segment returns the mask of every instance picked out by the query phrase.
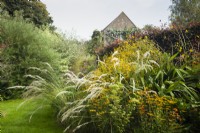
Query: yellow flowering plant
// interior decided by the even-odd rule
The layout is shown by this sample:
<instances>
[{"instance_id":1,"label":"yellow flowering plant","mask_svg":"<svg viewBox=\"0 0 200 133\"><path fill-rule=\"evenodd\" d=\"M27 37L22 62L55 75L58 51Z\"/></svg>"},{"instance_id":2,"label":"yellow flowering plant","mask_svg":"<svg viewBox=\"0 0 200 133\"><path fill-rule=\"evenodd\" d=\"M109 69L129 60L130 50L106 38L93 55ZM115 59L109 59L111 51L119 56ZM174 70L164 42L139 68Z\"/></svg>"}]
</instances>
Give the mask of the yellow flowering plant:
<instances>
[{"instance_id":1,"label":"yellow flowering plant","mask_svg":"<svg viewBox=\"0 0 200 133\"><path fill-rule=\"evenodd\" d=\"M187 102L195 100L197 96L193 88L187 86L184 82L185 79L188 75L184 69L179 68L173 64L175 56L171 56L167 54L163 54L155 45L154 43L146 38L141 40L135 41L131 39L122 42L121 46L115 49L112 55L106 57L98 63L97 69L86 75L78 76L70 72L65 75L68 77L68 82L73 91L71 98L72 101L61 109L60 114L62 121L67 123L66 131L77 131L81 128L85 132L90 132L105 133L109 132L122 133L131 132L129 133L138 132L165 132L167 131L172 132L182 130L181 124L183 120L181 113L185 111L185 108L180 108L180 99ZM69 92L61 92L59 96L65 95Z\"/></svg>"},{"instance_id":2,"label":"yellow flowering plant","mask_svg":"<svg viewBox=\"0 0 200 133\"><path fill-rule=\"evenodd\" d=\"M139 95L138 100L140 101L137 105L136 110L133 116L135 119L131 122L133 129L132 127L133 132L147 132L145 131L152 132L166 132L170 133L175 131L181 131L182 125L181 127L182 119L179 109L177 107L177 99L165 96L159 96L156 92L151 90L147 89L135 92Z\"/></svg>"}]
</instances>

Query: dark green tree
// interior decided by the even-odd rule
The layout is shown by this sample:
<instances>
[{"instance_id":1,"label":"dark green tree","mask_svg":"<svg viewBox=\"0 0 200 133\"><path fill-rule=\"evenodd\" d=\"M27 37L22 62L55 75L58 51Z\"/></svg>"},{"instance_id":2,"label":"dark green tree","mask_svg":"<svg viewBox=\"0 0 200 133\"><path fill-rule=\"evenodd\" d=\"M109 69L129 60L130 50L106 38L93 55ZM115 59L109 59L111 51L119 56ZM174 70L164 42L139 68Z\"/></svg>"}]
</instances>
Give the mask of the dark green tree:
<instances>
[{"instance_id":1,"label":"dark green tree","mask_svg":"<svg viewBox=\"0 0 200 133\"><path fill-rule=\"evenodd\" d=\"M53 23L53 21L49 14L49 13L46 8L46 5L44 4L39 0L0 0L0 4L1 12L7 11L10 14L8 15L14 16L16 11L23 11L22 14L24 19L27 19L32 22L37 26L45 25L49 25Z\"/></svg>"},{"instance_id":2,"label":"dark green tree","mask_svg":"<svg viewBox=\"0 0 200 133\"><path fill-rule=\"evenodd\" d=\"M100 31L96 30L94 30L90 41L89 40L88 48L88 52L91 54L96 54L96 52L99 48L103 47L103 40L102 33Z\"/></svg>"},{"instance_id":3,"label":"dark green tree","mask_svg":"<svg viewBox=\"0 0 200 133\"><path fill-rule=\"evenodd\" d=\"M189 24L187 23L196 22L200 22L200 0L172 0L172 5L170 6L171 14L170 19L172 23L177 23L175 24L184 25L182 26Z\"/></svg>"}]
</instances>

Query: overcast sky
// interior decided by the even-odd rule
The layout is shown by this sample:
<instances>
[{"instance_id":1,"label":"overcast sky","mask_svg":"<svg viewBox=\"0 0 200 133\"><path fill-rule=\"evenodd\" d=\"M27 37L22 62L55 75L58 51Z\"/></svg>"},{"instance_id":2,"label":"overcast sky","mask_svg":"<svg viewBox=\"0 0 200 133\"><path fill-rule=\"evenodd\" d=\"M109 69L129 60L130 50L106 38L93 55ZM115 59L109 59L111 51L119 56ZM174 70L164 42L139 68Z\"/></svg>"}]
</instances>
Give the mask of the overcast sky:
<instances>
[{"instance_id":1,"label":"overcast sky","mask_svg":"<svg viewBox=\"0 0 200 133\"><path fill-rule=\"evenodd\" d=\"M92 33L95 29L102 30L123 11L124 11L137 27L141 28L147 24L152 24L159 27L163 23L168 23L168 18L170 14L169 5L171 5L171 0L40 0L46 5L48 10L54 21L54 25L63 32L68 33L74 33L82 39L90 39Z\"/></svg>"}]
</instances>

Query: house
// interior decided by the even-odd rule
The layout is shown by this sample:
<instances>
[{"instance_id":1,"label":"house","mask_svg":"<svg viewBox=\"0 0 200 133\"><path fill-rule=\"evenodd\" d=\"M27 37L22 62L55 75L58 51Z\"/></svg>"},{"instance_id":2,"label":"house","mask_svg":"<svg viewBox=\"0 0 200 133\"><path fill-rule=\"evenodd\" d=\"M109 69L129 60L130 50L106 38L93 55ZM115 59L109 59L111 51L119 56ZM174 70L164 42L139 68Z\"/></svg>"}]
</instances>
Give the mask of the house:
<instances>
[{"instance_id":1,"label":"house","mask_svg":"<svg viewBox=\"0 0 200 133\"><path fill-rule=\"evenodd\" d=\"M116 18L107 26L101 31L104 39L104 46L109 44L116 40L122 40L126 38L126 35L129 35L134 33L136 29L137 29L135 25L123 11L117 18Z\"/></svg>"}]
</instances>

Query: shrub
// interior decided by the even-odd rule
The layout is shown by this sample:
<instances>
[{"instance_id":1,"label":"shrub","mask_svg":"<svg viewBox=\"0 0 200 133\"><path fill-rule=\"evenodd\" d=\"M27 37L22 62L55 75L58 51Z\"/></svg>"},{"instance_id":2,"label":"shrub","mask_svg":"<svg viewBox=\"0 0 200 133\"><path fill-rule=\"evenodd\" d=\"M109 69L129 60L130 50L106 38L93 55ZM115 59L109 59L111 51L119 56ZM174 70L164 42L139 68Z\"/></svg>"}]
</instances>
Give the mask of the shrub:
<instances>
[{"instance_id":1,"label":"shrub","mask_svg":"<svg viewBox=\"0 0 200 133\"><path fill-rule=\"evenodd\" d=\"M96 57L92 55L88 55L84 53L80 54L79 52L79 55L76 56L71 63L70 66L69 70L70 70L77 74L79 73L86 74L95 69L97 65L96 61Z\"/></svg>"},{"instance_id":2,"label":"shrub","mask_svg":"<svg viewBox=\"0 0 200 133\"><path fill-rule=\"evenodd\" d=\"M26 85L30 82L22 77L27 73L29 67L40 67L42 62L47 62L52 65L56 69L58 69L59 63L59 55L54 49L56 44L61 42L59 38L48 30L41 30L35 27L34 25L23 20L18 17L16 18L5 18L1 16L0 27L1 47L2 45L1 54L1 60L0 58L2 68L1 73L1 84L0 82L1 93L5 98L9 98L17 96L18 90L13 95L10 90L6 89L7 87L17 85Z\"/></svg>"},{"instance_id":3,"label":"shrub","mask_svg":"<svg viewBox=\"0 0 200 133\"><path fill-rule=\"evenodd\" d=\"M180 27L179 25L173 25L169 27L165 28L161 27L162 28L156 27L152 27L148 28L148 26L140 32L136 32L136 34L128 39L129 40L136 41L139 39L143 38L143 39L147 37L151 40L155 42L159 47L161 49L166 52L171 53L172 55L177 53L181 48L182 52L180 55L187 51L188 54L185 55L185 57L187 56L191 58L191 57L195 57L196 58L195 62L196 64L200 62L199 61L197 58L199 54L199 47L200 33L199 31L200 25L197 21L196 23L191 23L184 27ZM107 54L108 54L112 53L114 49L120 46L120 43L117 41L109 45L102 48L97 51L97 54L101 57Z\"/></svg>"},{"instance_id":4,"label":"shrub","mask_svg":"<svg viewBox=\"0 0 200 133\"><path fill-rule=\"evenodd\" d=\"M163 97L158 96L158 95L155 91L144 89L146 90L137 91L138 97L137 97L139 102L138 103L136 107L136 109L133 113L133 118L129 125L127 131L136 132L147 132L147 131L151 133L158 132L169 132L169 133L180 130L181 132L181 126L179 123L183 122L176 104L178 100L170 97L163 96Z\"/></svg>"},{"instance_id":5,"label":"shrub","mask_svg":"<svg viewBox=\"0 0 200 133\"><path fill-rule=\"evenodd\" d=\"M148 33L148 32L143 35L139 36L141 37L142 36L144 37L145 35L149 37L149 39L154 41L156 43L165 51L172 54L172 55L180 51L180 46L183 53L184 52L188 52L191 50L199 52L199 43L200 37L199 39L200 33L200 24L198 23L192 23L187 26L183 27L179 27L178 25L172 25L170 28L162 29Z\"/></svg>"},{"instance_id":6,"label":"shrub","mask_svg":"<svg viewBox=\"0 0 200 133\"><path fill-rule=\"evenodd\" d=\"M70 70L74 72L75 73L79 73L81 72L85 74L92 70L96 67L96 59L94 55L91 55L87 53L86 43L79 40L74 36L69 36L64 34L60 34L59 32L59 35L62 39L62 43L58 43L56 46L57 53L58 52L61 56L60 63L61 63L59 67L62 73L64 73L68 70Z\"/></svg>"},{"instance_id":7,"label":"shrub","mask_svg":"<svg viewBox=\"0 0 200 133\"><path fill-rule=\"evenodd\" d=\"M130 81L134 78L139 78L138 76L139 74L142 78L147 70L154 68L150 65L154 65L156 68L157 63L161 62L162 59L160 58L162 54L154 45L155 44L147 39L143 39L145 40L139 40L139 41L135 43L135 42L131 40L125 41L121 44L121 47L117 48L113 54L105 59L105 62L101 63L100 61L99 66L99 67L96 73L105 73L111 76L118 78L118 76L114 76L120 74L124 77L126 81L131 82L133 81ZM140 73L140 71L144 72ZM144 74L142 75L140 75L140 74Z\"/></svg>"}]
</instances>

